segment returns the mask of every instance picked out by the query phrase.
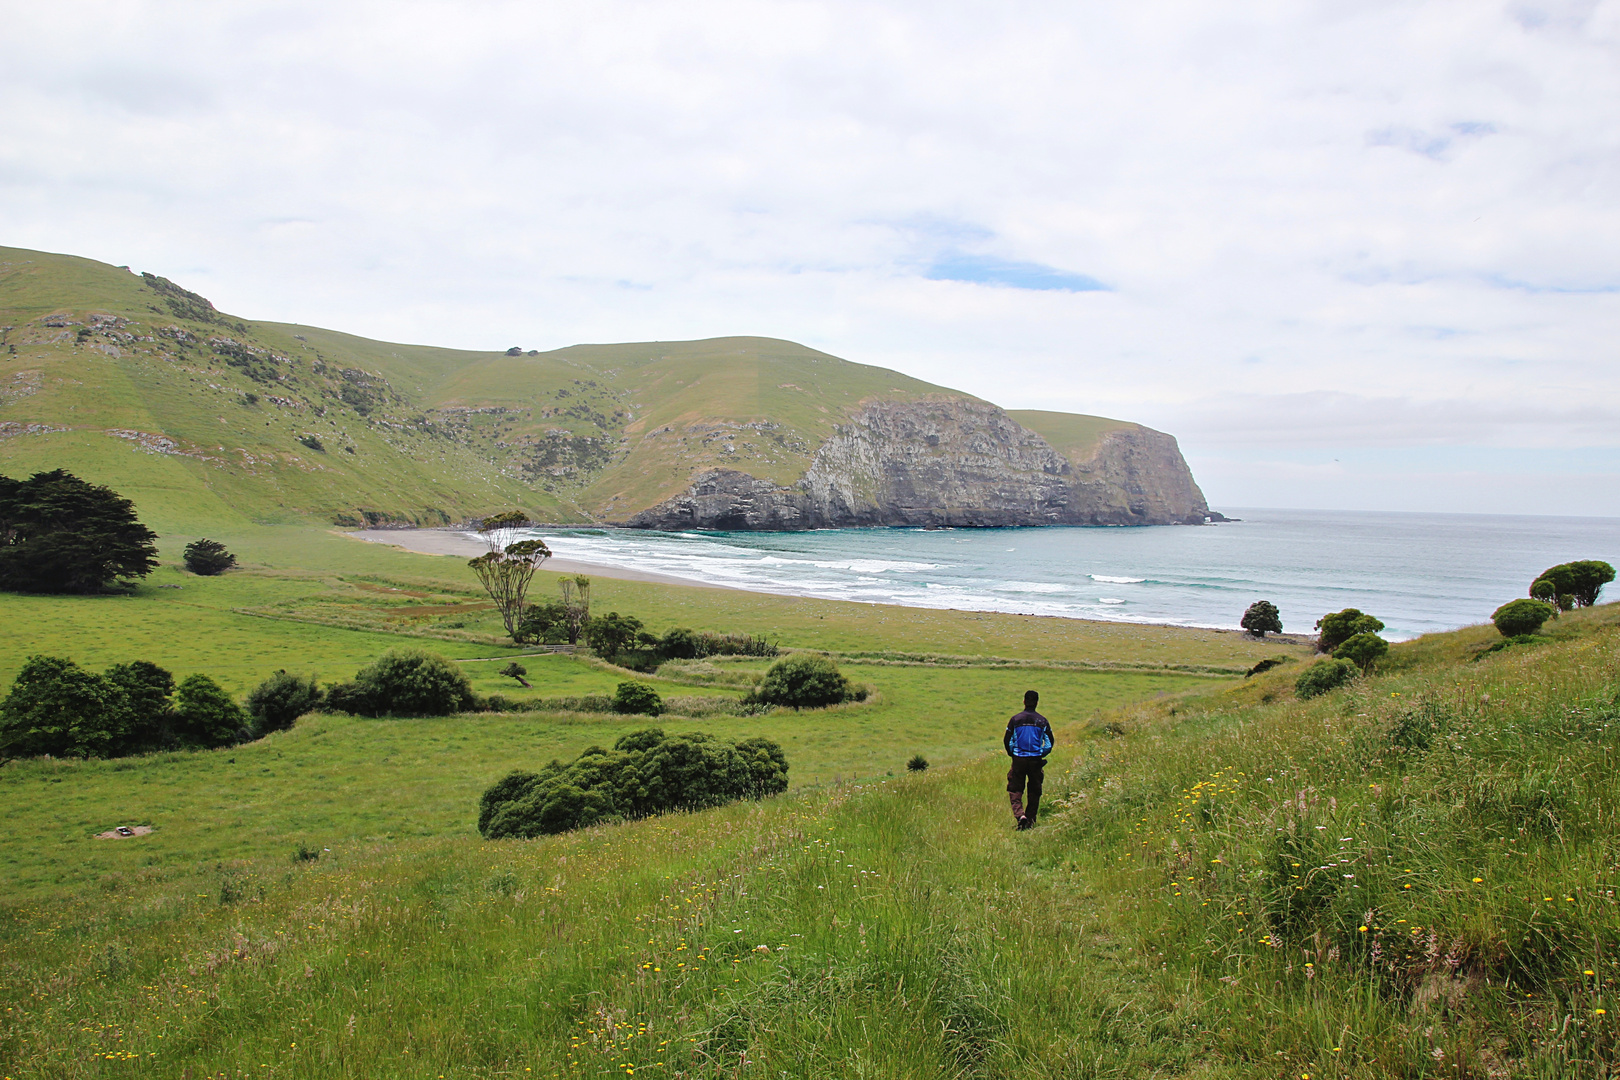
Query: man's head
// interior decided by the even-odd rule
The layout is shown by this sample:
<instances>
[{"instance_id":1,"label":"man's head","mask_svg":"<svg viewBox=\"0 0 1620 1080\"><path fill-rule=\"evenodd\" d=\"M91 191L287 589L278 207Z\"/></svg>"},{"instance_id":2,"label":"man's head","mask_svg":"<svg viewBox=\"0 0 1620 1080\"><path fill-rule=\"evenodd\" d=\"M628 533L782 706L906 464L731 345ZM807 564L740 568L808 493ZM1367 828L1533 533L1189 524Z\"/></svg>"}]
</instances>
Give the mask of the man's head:
<instances>
[{"instance_id":1,"label":"man's head","mask_svg":"<svg viewBox=\"0 0 1620 1080\"><path fill-rule=\"evenodd\" d=\"M1036 709L1039 699L1039 693L1033 690L1027 690L1024 695L1024 706L1025 710L1032 711Z\"/></svg>"}]
</instances>

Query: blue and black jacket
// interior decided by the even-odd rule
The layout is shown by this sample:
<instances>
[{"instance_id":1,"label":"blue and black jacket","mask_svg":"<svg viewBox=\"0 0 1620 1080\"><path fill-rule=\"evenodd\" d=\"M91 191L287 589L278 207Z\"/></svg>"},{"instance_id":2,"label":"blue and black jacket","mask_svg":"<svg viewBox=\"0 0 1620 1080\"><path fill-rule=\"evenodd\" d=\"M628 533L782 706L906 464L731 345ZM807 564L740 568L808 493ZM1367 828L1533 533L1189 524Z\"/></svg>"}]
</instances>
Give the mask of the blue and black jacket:
<instances>
[{"instance_id":1,"label":"blue and black jacket","mask_svg":"<svg viewBox=\"0 0 1620 1080\"><path fill-rule=\"evenodd\" d=\"M1054 745L1052 730L1046 718L1037 712L1026 710L1015 715L1009 720L1004 739L1004 746L1008 755L1015 758L1043 758L1050 753Z\"/></svg>"}]
</instances>

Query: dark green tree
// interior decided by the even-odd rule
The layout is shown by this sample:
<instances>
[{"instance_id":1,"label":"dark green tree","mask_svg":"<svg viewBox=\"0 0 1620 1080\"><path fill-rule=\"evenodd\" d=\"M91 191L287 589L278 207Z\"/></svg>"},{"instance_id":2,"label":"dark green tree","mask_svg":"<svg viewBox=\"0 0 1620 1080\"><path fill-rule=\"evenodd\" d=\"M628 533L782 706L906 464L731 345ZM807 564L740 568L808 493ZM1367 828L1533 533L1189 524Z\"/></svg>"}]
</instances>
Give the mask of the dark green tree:
<instances>
[{"instance_id":1,"label":"dark green tree","mask_svg":"<svg viewBox=\"0 0 1620 1080\"><path fill-rule=\"evenodd\" d=\"M252 730L257 737L274 731L290 729L299 717L320 707L324 697L314 676L293 675L282 669L271 675L249 693L246 703L247 711L252 720Z\"/></svg>"},{"instance_id":2,"label":"dark green tree","mask_svg":"<svg viewBox=\"0 0 1620 1080\"><path fill-rule=\"evenodd\" d=\"M47 593L98 593L147 575L157 566L156 535L137 520L133 503L105 487L92 485L59 468L21 481L0 476L0 590Z\"/></svg>"},{"instance_id":3,"label":"dark green tree","mask_svg":"<svg viewBox=\"0 0 1620 1080\"><path fill-rule=\"evenodd\" d=\"M1538 633L1545 622L1556 616L1558 610L1551 605L1538 600L1520 598L1503 605L1493 613L1492 622L1503 637L1511 638Z\"/></svg>"},{"instance_id":4,"label":"dark green tree","mask_svg":"<svg viewBox=\"0 0 1620 1080\"><path fill-rule=\"evenodd\" d=\"M642 682L627 681L618 684L613 700L613 708L615 712L623 714L638 714L650 716L659 716L663 710L663 701L654 687Z\"/></svg>"},{"instance_id":5,"label":"dark green tree","mask_svg":"<svg viewBox=\"0 0 1620 1080\"><path fill-rule=\"evenodd\" d=\"M1341 643L1333 654L1335 658L1346 660L1357 665L1364 672L1388 653L1389 645L1385 640L1371 632L1363 632L1355 635Z\"/></svg>"},{"instance_id":6,"label":"dark green tree","mask_svg":"<svg viewBox=\"0 0 1620 1080\"><path fill-rule=\"evenodd\" d=\"M174 740L171 696L176 688L171 672L147 661L133 661L114 665L106 670L105 677L124 692L130 705L130 724L124 745L117 752L130 753L172 746Z\"/></svg>"},{"instance_id":7,"label":"dark green tree","mask_svg":"<svg viewBox=\"0 0 1620 1080\"><path fill-rule=\"evenodd\" d=\"M497 673L502 676L512 678L526 688L531 688L531 684L526 680L527 671L526 667L512 660Z\"/></svg>"},{"instance_id":8,"label":"dark green tree","mask_svg":"<svg viewBox=\"0 0 1620 1080\"><path fill-rule=\"evenodd\" d=\"M1574 607L1589 607L1595 605L1602 587L1615 579L1615 570L1611 564L1597 560L1582 560L1553 566L1541 573L1532 584L1529 594L1534 598L1556 604L1561 610L1569 610Z\"/></svg>"},{"instance_id":9,"label":"dark green tree","mask_svg":"<svg viewBox=\"0 0 1620 1080\"><path fill-rule=\"evenodd\" d=\"M220 574L236 566L236 557L220 542L204 538L188 544L183 550L183 561L187 570L202 576L212 576Z\"/></svg>"},{"instance_id":10,"label":"dark green tree","mask_svg":"<svg viewBox=\"0 0 1620 1080\"><path fill-rule=\"evenodd\" d=\"M133 718L128 696L120 686L101 675L81 669L71 659L36 655L28 657L5 699L0 702L0 753L9 756L56 756L105 757L114 755L129 740Z\"/></svg>"},{"instance_id":11,"label":"dark green tree","mask_svg":"<svg viewBox=\"0 0 1620 1080\"><path fill-rule=\"evenodd\" d=\"M752 696L763 703L800 708L824 707L848 701L856 696L855 688L830 659L821 655L805 653L788 656L773 664Z\"/></svg>"},{"instance_id":12,"label":"dark green tree","mask_svg":"<svg viewBox=\"0 0 1620 1080\"><path fill-rule=\"evenodd\" d=\"M612 661L621 650L628 648L637 642L643 630L642 622L633 616L624 616L616 612L590 619L585 628L586 641L592 650L605 659Z\"/></svg>"},{"instance_id":13,"label":"dark green tree","mask_svg":"<svg viewBox=\"0 0 1620 1080\"><path fill-rule=\"evenodd\" d=\"M1283 629L1278 608L1268 600L1260 600L1250 605L1240 620L1240 627L1257 638L1263 638L1267 632L1281 633Z\"/></svg>"},{"instance_id":14,"label":"dark green tree","mask_svg":"<svg viewBox=\"0 0 1620 1080\"><path fill-rule=\"evenodd\" d=\"M1317 621L1316 629L1320 632L1316 648L1321 653L1332 653L1344 642L1359 634L1376 633L1384 629L1385 625L1382 621L1355 608L1348 608L1339 612L1327 615Z\"/></svg>"},{"instance_id":15,"label":"dark green tree","mask_svg":"<svg viewBox=\"0 0 1620 1080\"><path fill-rule=\"evenodd\" d=\"M175 691L174 730L177 740L184 746L200 748L215 748L237 742L248 735L248 716L226 691L205 674L193 674L182 680Z\"/></svg>"}]
</instances>

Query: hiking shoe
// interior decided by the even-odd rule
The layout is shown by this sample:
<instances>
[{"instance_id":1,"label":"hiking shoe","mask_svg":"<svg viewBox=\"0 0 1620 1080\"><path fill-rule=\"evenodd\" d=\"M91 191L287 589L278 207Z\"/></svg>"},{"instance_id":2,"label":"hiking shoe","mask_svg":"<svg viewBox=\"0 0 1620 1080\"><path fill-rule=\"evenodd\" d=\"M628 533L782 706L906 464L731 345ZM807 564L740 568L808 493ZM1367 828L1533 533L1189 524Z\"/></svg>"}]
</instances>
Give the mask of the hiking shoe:
<instances>
[{"instance_id":1,"label":"hiking shoe","mask_svg":"<svg viewBox=\"0 0 1620 1080\"><path fill-rule=\"evenodd\" d=\"M1016 828L1017 831L1023 831L1027 830L1033 826L1033 822L1026 816L1021 816L1017 819Z\"/></svg>"}]
</instances>

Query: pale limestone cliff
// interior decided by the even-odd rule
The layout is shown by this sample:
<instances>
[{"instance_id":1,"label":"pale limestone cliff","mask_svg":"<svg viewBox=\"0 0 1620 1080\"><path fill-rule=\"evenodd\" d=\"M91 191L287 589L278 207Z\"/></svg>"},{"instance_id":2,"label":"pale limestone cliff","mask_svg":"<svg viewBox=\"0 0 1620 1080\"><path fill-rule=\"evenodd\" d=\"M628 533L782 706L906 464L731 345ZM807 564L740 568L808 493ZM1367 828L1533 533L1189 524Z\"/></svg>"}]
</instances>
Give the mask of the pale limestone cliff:
<instances>
[{"instance_id":1,"label":"pale limestone cliff","mask_svg":"<svg viewBox=\"0 0 1620 1080\"><path fill-rule=\"evenodd\" d=\"M633 516L627 523L634 527L666 529L775 530L864 526L1001 527L1005 526L1202 524L1210 513L1173 437L1135 424L1104 433L1089 457L1074 461L994 405L972 399L943 397L938 400L873 402L861 408L819 448L810 466L794 486L784 486L732 469L715 469L698 476L687 491Z\"/></svg>"}]
</instances>

